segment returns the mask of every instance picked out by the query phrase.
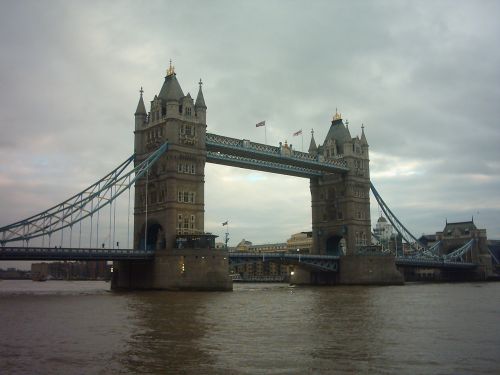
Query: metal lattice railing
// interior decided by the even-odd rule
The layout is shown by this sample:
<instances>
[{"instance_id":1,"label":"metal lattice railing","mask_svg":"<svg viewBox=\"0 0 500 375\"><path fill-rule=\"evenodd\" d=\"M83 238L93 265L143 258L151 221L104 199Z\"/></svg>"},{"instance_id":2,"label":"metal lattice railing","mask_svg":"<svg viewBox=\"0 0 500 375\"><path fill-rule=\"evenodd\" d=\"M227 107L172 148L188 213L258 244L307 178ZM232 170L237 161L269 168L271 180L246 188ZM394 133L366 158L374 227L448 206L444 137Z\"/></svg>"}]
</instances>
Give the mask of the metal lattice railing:
<instances>
[{"instance_id":1,"label":"metal lattice railing","mask_svg":"<svg viewBox=\"0 0 500 375\"><path fill-rule=\"evenodd\" d=\"M279 172L292 175L309 178L321 176L321 172L309 169L291 165L250 158L228 154L220 153L211 151L207 151L207 161L215 163L235 165L252 169L260 169L272 172Z\"/></svg>"},{"instance_id":2,"label":"metal lattice railing","mask_svg":"<svg viewBox=\"0 0 500 375\"><path fill-rule=\"evenodd\" d=\"M68 228L88 217L110 204L119 196L133 185L137 179L141 178L151 166L169 148L166 142L128 172L126 170L135 161L135 155L131 156L112 171L95 183L79 193L51 208L28 218L0 228L0 242L1 246L14 241L24 241L43 236L50 236L55 232Z\"/></svg>"},{"instance_id":3,"label":"metal lattice railing","mask_svg":"<svg viewBox=\"0 0 500 375\"><path fill-rule=\"evenodd\" d=\"M217 135L218 134L206 133L206 143L208 151L221 152L230 156L242 156L243 153L246 157L250 154L254 162L258 163L262 160L271 160L286 165L290 164L299 165L299 167L321 170L325 172L338 171L345 171L349 170L347 163L341 155L328 159L320 159L316 156L311 155L303 152L288 149L287 152L282 154L282 148L249 141L250 140L239 139Z\"/></svg>"}]
</instances>

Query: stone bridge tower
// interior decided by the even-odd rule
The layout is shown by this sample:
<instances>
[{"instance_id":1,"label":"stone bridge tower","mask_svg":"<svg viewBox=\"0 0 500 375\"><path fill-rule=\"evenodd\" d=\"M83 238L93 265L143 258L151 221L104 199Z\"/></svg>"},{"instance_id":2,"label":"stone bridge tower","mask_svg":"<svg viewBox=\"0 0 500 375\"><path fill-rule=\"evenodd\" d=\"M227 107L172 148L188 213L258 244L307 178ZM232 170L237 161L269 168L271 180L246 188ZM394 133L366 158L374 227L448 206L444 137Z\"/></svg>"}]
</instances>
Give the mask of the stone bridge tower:
<instances>
[{"instance_id":1,"label":"stone bridge tower","mask_svg":"<svg viewBox=\"0 0 500 375\"><path fill-rule=\"evenodd\" d=\"M168 150L151 169L149 174L138 180L135 187L134 232L134 248L159 251L171 249L176 246L176 235L195 235L204 234L204 172L206 157L205 141L206 127L206 107L202 90L202 84L200 79L196 103L189 93L185 96L175 74L174 68L170 66L159 94L152 100L149 115L146 111L141 93L135 116L135 145L136 161L140 162L163 143L168 142L169 146Z\"/></svg>"},{"instance_id":2,"label":"stone bridge tower","mask_svg":"<svg viewBox=\"0 0 500 375\"><path fill-rule=\"evenodd\" d=\"M188 92L185 96L175 74L174 67L170 65L159 94L154 96L148 113L144 104L142 87L135 115L135 146L136 163L140 163L162 144L168 142L168 149L155 163L143 177L135 182L134 230L134 249L154 251L154 259L150 261L115 262L112 288L158 289L232 290L232 284L228 270L228 256L226 250L215 250L215 236L204 232L204 174L206 158L206 107L200 79L196 101Z\"/></svg>"},{"instance_id":3,"label":"stone bridge tower","mask_svg":"<svg viewBox=\"0 0 500 375\"><path fill-rule=\"evenodd\" d=\"M319 178L311 179L310 183L312 206L313 252L320 254L334 255L355 254L357 249L370 244L371 236L370 207L369 195L370 191L369 156L369 149L363 126L360 139L358 136L352 138L347 124L344 124L340 114L336 112L323 145L316 146L313 134L308 152L323 160L334 159L342 157L348 164L349 172L342 174L329 174Z\"/></svg>"}]
</instances>

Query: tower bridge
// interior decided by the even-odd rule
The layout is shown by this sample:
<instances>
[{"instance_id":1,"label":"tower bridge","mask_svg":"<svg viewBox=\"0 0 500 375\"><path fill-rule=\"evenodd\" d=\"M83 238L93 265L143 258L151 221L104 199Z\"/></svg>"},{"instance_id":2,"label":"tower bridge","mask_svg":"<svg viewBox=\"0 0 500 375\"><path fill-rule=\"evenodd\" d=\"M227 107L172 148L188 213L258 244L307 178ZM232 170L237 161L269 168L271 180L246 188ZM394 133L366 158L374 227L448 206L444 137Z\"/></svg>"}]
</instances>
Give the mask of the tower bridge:
<instances>
[{"instance_id":1,"label":"tower bridge","mask_svg":"<svg viewBox=\"0 0 500 375\"><path fill-rule=\"evenodd\" d=\"M369 163L369 147L363 126L360 136L352 137L340 114L336 111L324 142L317 146L313 133L308 152L299 152L286 143L274 146L207 133L206 114L207 109L200 80L196 99L184 94L176 76L174 68L170 66L160 91L150 102L150 110L146 111L142 88L135 114L134 155L99 181L75 196L39 214L0 229L0 259L106 259L115 261L113 283L114 288L200 289L232 289L228 268L229 262L256 261L251 255L231 254L214 246L215 236L204 232L204 179L206 162L294 176L310 180L312 215L313 252L299 262L291 255L271 257L267 260L296 264L295 282L302 283L335 281L346 284L369 283L383 284L402 283L404 279L395 266L449 267L473 269L484 266L485 259L478 256L467 262L463 257L466 252L484 253L482 249L470 243L458 251L451 249L447 259L438 256L429 248L420 244L392 213L370 182ZM133 186L135 194L133 213L133 243L130 249L100 249L96 246L85 248L79 242L77 248L50 248L51 236L57 232L70 231L70 245L74 229L85 220L90 220L91 242L95 215L98 229L100 210L107 206L111 207L116 198ZM414 251L410 256L396 259L392 255L363 254L362 250L370 245L371 233L370 206L370 189L392 223ZM50 246L29 247L29 241L39 237L48 242ZM24 247L8 247L14 241L23 242ZM125 171L133 160L134 166L130 172Z\"/></svg>"}]
</instances>

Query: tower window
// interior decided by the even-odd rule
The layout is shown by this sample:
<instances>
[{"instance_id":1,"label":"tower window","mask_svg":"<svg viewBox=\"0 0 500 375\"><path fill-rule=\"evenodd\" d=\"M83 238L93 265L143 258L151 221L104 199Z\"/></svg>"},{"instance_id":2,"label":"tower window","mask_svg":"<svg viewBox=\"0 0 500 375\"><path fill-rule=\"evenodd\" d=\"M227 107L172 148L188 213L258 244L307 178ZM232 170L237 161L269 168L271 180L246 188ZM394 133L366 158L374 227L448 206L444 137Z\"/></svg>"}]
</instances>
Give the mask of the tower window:
<instances>
[{"instance_id":1,"label":"tower window","mask_svg":"<svg viewBox=\"0 0 500 375\"><path fill-rule=\"evenodd\" d=\"M194 163L179 163L178 166L178 172L180 173L191 174L195 174L196 172L196 167Z\"/></svg>"},{"instance_id":2,"label":"tower window","mask_svg":"<svg viewBox=\"0 0 500 375\"><path fill-rule=\"evenodd\" d=\"M194 204L195 202L195 192L183 191L178 191L178 202L183 203L190 203Z\"/></svg>"},{"instance_id":3,"label":"tower window","mask_svg":"<svg viewBox=\"0 0 500 375\"><path fill-rule=\"evenodd\" d=\"M182 220L183 218L181 214L179 214L178 217L177 229L177 233L180 234L182 233L182 226L183 220Z\"/></svg>"},{"instance_id":4,"label":"tower window","mask_svg":"<svg viewBox=\"0 0 500 375\"><path fill-rule=\"evenodd\" d=\"M194 129L193 125L189 124L183 124L181 127L181 134L189 136L194 136Z\"/></svg>"}]
</instances>

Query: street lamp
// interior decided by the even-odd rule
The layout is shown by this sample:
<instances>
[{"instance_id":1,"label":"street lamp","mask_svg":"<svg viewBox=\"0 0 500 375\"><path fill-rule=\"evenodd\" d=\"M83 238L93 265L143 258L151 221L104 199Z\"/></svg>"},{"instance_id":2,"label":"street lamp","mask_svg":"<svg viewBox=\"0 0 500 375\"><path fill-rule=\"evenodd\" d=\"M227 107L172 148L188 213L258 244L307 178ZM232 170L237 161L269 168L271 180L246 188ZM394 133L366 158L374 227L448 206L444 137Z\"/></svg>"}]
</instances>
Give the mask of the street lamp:
<instances>
[{"instance_id":1,"label":"street lamp","mask_svg":"<svg viewBox=\"0 0 500 375\"><path fill-rule=\"evenodd\" d=\"M301 249L297 248L299 262L301 262L301 257L300 250Z\"/></svg>"}]
</instances>

